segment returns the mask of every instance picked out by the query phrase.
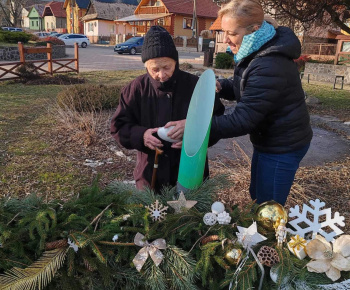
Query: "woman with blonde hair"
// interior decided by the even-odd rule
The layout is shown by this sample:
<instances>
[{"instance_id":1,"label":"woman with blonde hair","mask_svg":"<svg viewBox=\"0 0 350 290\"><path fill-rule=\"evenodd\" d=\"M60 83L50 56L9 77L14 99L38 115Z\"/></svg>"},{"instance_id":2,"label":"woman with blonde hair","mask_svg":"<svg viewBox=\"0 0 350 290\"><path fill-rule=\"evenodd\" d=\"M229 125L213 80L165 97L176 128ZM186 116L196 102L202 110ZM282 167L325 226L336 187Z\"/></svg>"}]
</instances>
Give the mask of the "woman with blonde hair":
<instances>
[{"instance_id":1,"label":"woman with blonde hair","mask_svg":"<svg viewBox=\"0 0 350 290\"><path fill-rule=\"evenodd\" d=\"M259 203L270 200L274 200L284 205L287 198L300 162L308 150L312 137L311 124L297 67L293 60L299 58L301 51L301 46L299 40L290 28L270 24L271 20L265 21L263 9L257 0L232 0L218 11L224 33L224 42L228 44L234 55L235 67L233 80L220 80L217 84L217 92L221 98L238 101L232 114L213 117L211 133L214 138L229 138L249 134L254 147L251 168L251 177L250 192L251 198Z\"/></svg>"}]
</instances>

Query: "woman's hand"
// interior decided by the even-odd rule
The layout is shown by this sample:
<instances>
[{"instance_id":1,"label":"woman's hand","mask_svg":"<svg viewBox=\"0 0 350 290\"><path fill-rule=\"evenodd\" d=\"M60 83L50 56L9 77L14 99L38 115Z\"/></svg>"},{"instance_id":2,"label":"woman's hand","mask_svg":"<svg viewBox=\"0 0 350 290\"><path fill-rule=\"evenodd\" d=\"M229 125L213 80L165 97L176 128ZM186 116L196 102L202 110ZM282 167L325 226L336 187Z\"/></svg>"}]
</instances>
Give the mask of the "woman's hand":
<instances>
[{"instance_id":1,"label":"woman's hand","mask_svg":"<svg viewBox=\"0 0 350 290\"><path fill-rule=\"evenodd\" d=\"M178 141L180 142L173 143L171 146L171 148L177 149L181 149L182 147L182 141Z\"/></svg>"},{"instance_id":2,"label":"woman's hand","mask_svg":"<svg viewBox=\"0 0 350 290\"><path fill-rule=\"evenodd\" d=\"M182 140L183 137L186 120L187 119L182 119L184 120L175 121L171 121L167 123L164 127L167 128L171 126L176 126L169 132L168 132L167 136L175 140Z\"/></svg>"},{"instance_id":3,"label":"woman's hand","mask_svg":"<svg viewBox=\"0 0 350 290\"><path fill-rule=\"evenodd\" d=\"M144 145L152 150L155 150L156 147L161 148L159 147L163 147L163 145L161 141L153 135L153 134L157 132L158 128L151 128L146 130L143 136L144 144Z\"/></svg>"},{"instance_id":4,"label":"woman's hand","mask_svg":"<svg viewBox=\"0 0 350 290\"><path fill-rule=\"evenodd\" d=\"M222 88L220 83L217 81L216 82L216 93L219 93L220 92Z\"/></svg>"}]
</instances>

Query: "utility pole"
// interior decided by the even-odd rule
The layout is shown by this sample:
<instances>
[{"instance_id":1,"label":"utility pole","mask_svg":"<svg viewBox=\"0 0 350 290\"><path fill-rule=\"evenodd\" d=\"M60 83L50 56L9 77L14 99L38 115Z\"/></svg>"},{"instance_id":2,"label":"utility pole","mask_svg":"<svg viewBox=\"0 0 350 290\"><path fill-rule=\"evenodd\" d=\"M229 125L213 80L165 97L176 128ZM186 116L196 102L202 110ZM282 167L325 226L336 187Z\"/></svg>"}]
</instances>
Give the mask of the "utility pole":
<instances>
[{"instance_id":1,"label":"utility pole","mask_svg":"<svg viewBox=\"0 0 350 290\"><path fill-rule=\"evenodd\" d=\"M197 21L196 4L196 0L194 0L193 12L192 29L193 29L192 33L192 37L195 37L197 41L197 53L198 51L198 32Z\"/></svg>"},{"instance_id":2,"label":"utility pole","mask_svg":"<svg viewBox=\"0 0 350 290\"><path fill-rule=\"evenodd\" d=\"M71 33L75 33L74 30L74 6L75 2L76 1L72 0L70 1L71 11L70 12L71 16L70 14L71 20Z\"/></svg>"}]
</instances>

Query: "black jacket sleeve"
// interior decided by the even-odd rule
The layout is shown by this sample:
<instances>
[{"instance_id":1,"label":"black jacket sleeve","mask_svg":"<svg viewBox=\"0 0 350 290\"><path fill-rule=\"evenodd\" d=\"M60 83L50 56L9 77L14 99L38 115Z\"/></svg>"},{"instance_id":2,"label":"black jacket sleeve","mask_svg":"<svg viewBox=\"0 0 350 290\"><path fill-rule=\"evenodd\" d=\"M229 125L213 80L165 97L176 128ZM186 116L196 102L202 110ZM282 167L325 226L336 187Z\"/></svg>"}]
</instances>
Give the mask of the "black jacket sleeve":
<instances>
[{"instance_id":1,"label":"black jacket sleeve","mask_svg":"<svg viewBox=\"0 0 350 290\"><path fill-rule=\"evenodd\" d=\"M223 99L230 100L235 100L236 98L234 94L234 87L233 80L229 79L219 79L218 81L220 84L222 89L218 92L218 96Z\"/></svg>"},{"instance_id":2,"label":"black jacket sleeve","mask_svg":"<svg viewBox=\"0 0 350 290\"><path fill-rule=\"evenodd\" d=\"M278 62L271 58L270 62L258 62L251 67L250 72L247 73L246 84L243 94L233 112L229 115L217 116L213 117L211 133L212 137L217 139L235 137L251 133L264 119L267 114L274 110L277 105L282 92L286 85L286 77L282 74L276 74L276 71L280 71Z\"/></svg>"}]
</instances>

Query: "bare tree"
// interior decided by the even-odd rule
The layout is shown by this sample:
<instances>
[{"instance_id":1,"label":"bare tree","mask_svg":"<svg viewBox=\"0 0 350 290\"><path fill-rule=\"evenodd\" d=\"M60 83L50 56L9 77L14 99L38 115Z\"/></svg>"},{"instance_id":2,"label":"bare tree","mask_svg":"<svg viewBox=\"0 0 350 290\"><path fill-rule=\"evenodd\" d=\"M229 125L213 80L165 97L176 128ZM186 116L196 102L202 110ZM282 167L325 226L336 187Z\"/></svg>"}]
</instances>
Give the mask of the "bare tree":
<instances>
[{"instance_id":1,"label":"bare tree","mask_svg":"<svg viewBox=\"0 0 350 290\"><path fill-rule=\"evenodd\" d=\"M0 9L6 22L7 22L9 26L13 26L14 27L18 26L21 22L22 9L23 9L28 1L29 0L0 0Z\"/></svg>"},{"instance_id":2,"label":"bare tree","mask_svg":"<svg viewBox=\"0 0 350 290\"><path fill-rule=\"evenodd\" d=\"M334 24L338 27L347 32L350 33L350 28L344 23L350 8L350 0L261 0L261 2L266 11L279 19L283 19L292 23L301 23L305 29L316 23L325 24L325 25Z\"/></svg>"},{"instance_id":3,"label":"bare tree","mask_svg":"<svg viewBox=\"0 0 350 290\"><path fill-rule=\"evenodd\" d=\"M350 0L260 0L265 12L277 19L280 24L288 26L294 30L299 30L301 25L306 29L317 23L328 25L332 23L340 28L350 34L350 28L344 23L349 14L350 6ZM212 0L220 6L230 1L228 0Z\"/></svg>"}]
</instances>

